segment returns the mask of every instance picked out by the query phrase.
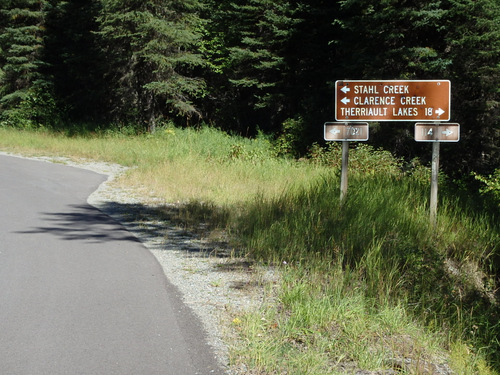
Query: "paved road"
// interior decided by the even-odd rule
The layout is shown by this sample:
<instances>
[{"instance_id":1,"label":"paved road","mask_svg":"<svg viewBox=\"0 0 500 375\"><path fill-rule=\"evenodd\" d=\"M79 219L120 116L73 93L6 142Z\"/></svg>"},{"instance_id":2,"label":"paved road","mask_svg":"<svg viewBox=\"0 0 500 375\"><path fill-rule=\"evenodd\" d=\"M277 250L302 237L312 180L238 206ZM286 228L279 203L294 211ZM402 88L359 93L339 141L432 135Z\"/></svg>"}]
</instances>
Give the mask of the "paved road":
<instances>
[{"instance_id":1,"label":"paved road","mask_svg":"<svg viewBox=\"0 0 500 375\"><path fill-rule=\"evenodd\" d=\"M147 249L117 223L86 203L87 198L105 178L105 176L72 167L5 156L0 156L0 373L9 375L128 374L140 375L159 374L221 374L213 354L206 344L200 323L188 308L183 305L176 290L165 277L160 265Z\"/></svg>"}]
</instances>

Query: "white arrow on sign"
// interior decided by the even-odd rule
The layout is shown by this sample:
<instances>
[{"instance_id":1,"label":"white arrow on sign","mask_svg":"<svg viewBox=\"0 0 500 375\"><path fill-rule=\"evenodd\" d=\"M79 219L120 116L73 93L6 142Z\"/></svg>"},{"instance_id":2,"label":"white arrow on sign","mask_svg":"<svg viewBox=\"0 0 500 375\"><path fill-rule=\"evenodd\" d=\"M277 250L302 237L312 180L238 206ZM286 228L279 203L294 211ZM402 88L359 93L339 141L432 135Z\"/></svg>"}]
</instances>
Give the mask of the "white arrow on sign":
<instances>
[{"instance_id":1,"label":"white arrow on sign","mask_svg":"<svg viewBox=\"0 0 500 375\"><path fill-rule=\"evenodd\" d=\"M339 129L335 128L334 128L328 132L330 132L330 133L334 135L342 133L341 132Z\"/></svg>"},{"instance_id":2,"label":"white arrow on sign","mask_svg":"<svg viewBox=\"0 0 500 375\"><path fill-rule=\"evenodd\" d=\"M439 117L440 116L446 112L442 109L440 108L439 108L435 111L436 115L437 113Z\"/></svg>"},{"instance_id":3,"label":"white arrow on sign","mask_svg":"<svg viewBox=\"0 0 500 375\"><path fill-rule=\"evenodd\" d=\"M340 101L345 104L346 104L350 102L350 99L344 98Z\"/></svg>"},{"instance_id":4,"label":"white arrow on sign","mask_svg":"<svg viewBox=\"0 0 500 375\"><path fill-rule=\"evenodd\" d=\"M442 131L442 135L443 134L447 137L453 134L454 132L452 130L448 129L444 130L446 131Z\"/></svg>"},{"instance_id":5,"label":"white arrow on sign","mask_svg":"<svg viewBox=\"0 0 500 375\"><path fill-rule=\"evenodd\" d=\"M341 91L345 93L349 92L351 90L346 86L345 86L341 88Z\"/></svg>"}]
</instances>

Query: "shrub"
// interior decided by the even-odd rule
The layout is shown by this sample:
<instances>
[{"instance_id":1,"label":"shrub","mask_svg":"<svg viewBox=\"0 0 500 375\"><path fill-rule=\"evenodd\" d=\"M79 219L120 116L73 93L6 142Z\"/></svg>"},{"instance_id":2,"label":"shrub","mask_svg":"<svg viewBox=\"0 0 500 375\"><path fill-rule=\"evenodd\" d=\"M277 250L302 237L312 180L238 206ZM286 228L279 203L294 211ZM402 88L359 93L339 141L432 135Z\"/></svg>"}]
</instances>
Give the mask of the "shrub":
<instances>
[{"instance_id":1,"label":"shrub","mask_svg":"<svg viewBox=\"0 0 500 375\"><path fill-rule=\"evenodd\" d=\"M3 126L8 126L25 129L34 129L46 127L56 127L61 121L60 111L48 85L40 84L31 89L25 94L21 96L18 104L12 108L4 110L0 119Z\"/></svg>"},{"instance_id":2,"label":"shrub","mask_svg":"<svg viewBox=\"0 0 500 375\"><path fill-rule=\"evenodd\" d=\"M480 190L480 193L489 196L493 198L500 207L500 168L497 168L493 174L486 177L473 173L474 177L484 185Z\"/></svg>"},{"instance_id":3,"label":"shrub","mask_svg":"<svg viewBox=\"0 0 500 375\"><path fill-rule=\"evenodd\" d=\"M369 145L359 144L350 150L349 157L349 167L350 173L365 175L369 175L384 174L392 176L400 176L402 169L402 160L394 157L389 151L381 149L376 149ZM313 163L317 163L329 166L337 170L341 169L342 157L342 147L340 142L329 142L325 148L315 143L310 149L308 156Z\"/></svg>"}]
</instances>

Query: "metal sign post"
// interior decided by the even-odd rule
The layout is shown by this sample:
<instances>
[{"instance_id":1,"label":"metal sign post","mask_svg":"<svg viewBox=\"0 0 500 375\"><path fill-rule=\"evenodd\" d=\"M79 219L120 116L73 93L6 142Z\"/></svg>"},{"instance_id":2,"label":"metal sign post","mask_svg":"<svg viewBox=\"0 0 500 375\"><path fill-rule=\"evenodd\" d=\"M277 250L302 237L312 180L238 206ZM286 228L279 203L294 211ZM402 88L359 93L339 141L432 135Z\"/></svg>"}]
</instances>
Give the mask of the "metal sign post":
<instances>
[{"instance_id":1,"label":"metal sign post","mask_svg":"<svg viewBox=\"0 0 500 375\"><path fill-rule=\"evenodd\" d=\"M437 222L437 211L438 189L439 163L440 142L434 142L432 146L432 151L431 182L430 205L430 221L432 226L436 228Z\"/></svg>"},{"instance_id":2,"label":"metal sign post","mask_svg":"<svg viewBox=\"0 0 500 375\"><path fill-rule=\"evenodd\" d=\"M341 179L340 202L343 203L347 194L348 184L348 169L349 147L349 141L342 141L342 160Z\"/></svg>"},{"instance_id":3,"label":"metal sign post","mask_svg":"<svg viewBox=\"0 0 500 375\"><path fill-rule=\"evenodd\" d=\"M460 138L460 125L457 123L436 123L432 124L422 123L415 123L415 140L418 142L432 142L431 182L430 205L430 221L432 226L436 227L437 223L438 184L439 170L440 146L440 142L458 142Z\"/></svg>"},{"instance_id":4,"label":"metal sign post","mask_svg":"<svg viewBox=\"0 0 500 375\"><path fill-rule=\"evenodd\" d=\"M350 141L367 141L369 137L369 128L368 123L353 123L331 122L324 123L324 139L327 141L342 141L342 162L341 177L340 200L343 203L347 194L348 184L348 169L349 147Z\"/></svg>"}]
</instances>

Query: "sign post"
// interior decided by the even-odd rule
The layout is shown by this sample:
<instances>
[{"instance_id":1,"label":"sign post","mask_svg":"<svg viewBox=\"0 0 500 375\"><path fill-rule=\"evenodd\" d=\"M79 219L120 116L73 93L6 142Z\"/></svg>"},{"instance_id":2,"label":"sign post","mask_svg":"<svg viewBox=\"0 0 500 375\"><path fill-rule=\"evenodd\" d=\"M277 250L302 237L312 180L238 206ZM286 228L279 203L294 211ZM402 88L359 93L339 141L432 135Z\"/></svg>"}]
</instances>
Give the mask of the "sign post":
<instances>
[{"instance_id":1,"label":"sign post","mask_svg":"<svg viewBox=\"0 0 500 375\"><path fill-rule=\"evenodd\" d=\"M341 181L340 200L341 204L344 202L347 194L348 186L348 169L349 147L349 141L342 141L342 156L341 177Z\"/></svg>"},{"instance_id":2,"label":"sign post","mask_svg":"<svg viewBox=\"0 0 500 375\"><path fill-rule=\"evenodd\" d=\"M347 194L348 184L348 169L349 147L350 141L367 141L369 137L369 128L368 123L353 123L331 122L326 122L324 125L324 139L327 141L342 141L342 158L340 202L343 203Z\"/></svg>"},{"instance_id":3,"label":"sign post","mask_svg":"<svg viewBox=\"0 0 500 375\"><path fill-rule=\"evenodd\" d=\"M432 226L436 228L437 222L437 211L438 189L439 163L440 142L434 142L432 146L431 185L430 202L430 221Z\"/></svg>"},{"instance_id":4,"label":"sign post","mask_svg":"<svg viewBox=\"0 0 500 375\"><path fill-rule=\"evenodd\" d=\"M424 123L415 123L415 140L418 142L432 142L431 183L430 206L430 222L435 227L437 223L437 212L438 190L439 161L440 155L440 142L458 142L460 138L460 125L457 123L445 123L447 124L437 123L432 124Z\"/></svg>"}]
</instances>

